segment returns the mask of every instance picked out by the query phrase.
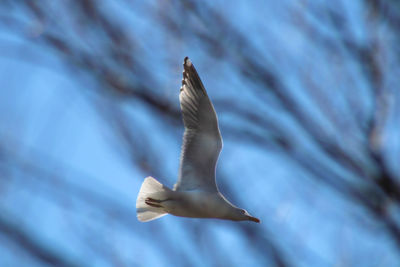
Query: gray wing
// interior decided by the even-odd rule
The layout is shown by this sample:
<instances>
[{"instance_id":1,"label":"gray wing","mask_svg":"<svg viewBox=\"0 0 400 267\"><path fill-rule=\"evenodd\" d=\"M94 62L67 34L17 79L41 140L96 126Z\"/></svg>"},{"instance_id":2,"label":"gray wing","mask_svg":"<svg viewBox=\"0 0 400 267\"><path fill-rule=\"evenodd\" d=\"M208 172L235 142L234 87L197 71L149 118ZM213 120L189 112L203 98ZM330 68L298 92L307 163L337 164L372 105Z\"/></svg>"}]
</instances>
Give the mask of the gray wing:
<instances>
[{"instance_id":1,"label":"gray wing","mask_svg":"<svg viewBox=\"0 0 400 267\"><path fill-rule=\"evenodd\" d=\"M185 129L181 153L179 175L178 180L173 189L179 191L196 190L209 191L213 192L218 191L215 180L215 171L216 165L222 146L222 140L219 129L217 117L214 108L198 75L193 65L188 57L186 57L183 64L184 68L183 74L182 85L180 92L180 103Z\"/></svg>"}]
</instances>

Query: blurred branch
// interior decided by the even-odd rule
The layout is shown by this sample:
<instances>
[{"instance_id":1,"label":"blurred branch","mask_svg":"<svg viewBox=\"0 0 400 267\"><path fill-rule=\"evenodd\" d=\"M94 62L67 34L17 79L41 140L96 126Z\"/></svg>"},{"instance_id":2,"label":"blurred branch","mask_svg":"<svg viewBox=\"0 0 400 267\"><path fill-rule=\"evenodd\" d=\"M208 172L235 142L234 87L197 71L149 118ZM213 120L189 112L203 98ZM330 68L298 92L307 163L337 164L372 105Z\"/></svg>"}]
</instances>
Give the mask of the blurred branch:
<instances>
[{"instance_id":1,"label":"blurred branch","mask_svg":"<svg viewBox=\"0 0 400 267\"><path fill-rule=\"evenodd\" d=\"M222 11L203 1L182 0L178 1L158 1L157 5L147 7L152 10L156 26L164 28L167 34L177 40L190 39L196 40L205 51L217 59L228 63L237 74L253 87L249 88L256 98L263 101L263 110L270 109L271 95L275 100L280 113L287 115L322 155L310 155L310 151L304 149L286 124L272 116L260 112L261 106L250 107L225 100L213 102L219 111L233 116L238 120L246 122L246 128L221 121L221 128L225 129L227 138L267 149L274 149L297 164L314 178L328 186L340 195L353 201L369 212L376 220L381 222L400 250L400 224L388 210L388 205L400 205L400 190L399 175L390 171L383 148L384 144L385 127L394 107L389 102L390 90L386 85L387 74L382 66L385 51L377 34L380 21L386 19L385 23L396 33L400 27L400 5L395 1L365 0L365 8L369 11L367 40L363 42L354 37L341 6L321 8L310 3L306 8L292 10L293 23L298 23L297 30L328 54L356 63L363 77L368 83L374 107L364 111L371 115L367 118L358 117L351 99L361 101L352 90L353 84L347 84L348 92L344 94L349 113L337 111L325 92L331 87L312 81L307 69L300 70L299 74L305 87L302 92L315 106L320 116L337 130L337 136L330 135L317 118L290 89L272 61L265 56L268 51L260 51L246 34L237 29L234 23ZM9 2L2 9L15 8L20 16L0 15L0 23L11 32L28 40L39 48L50 48L70 69L78 78L90 77L96 84L91 91L106 100L90 99L96 111L116 135L135 165L143 171L161 177L160 160L146 136L146 130L141 129L121 107L121 102L130 100L131 105L140 102L154 110L161 119L168 120L173 127L181 127L180 111L155 88L162 88L151 65L160 62L143 63L142 54L144 50L143 36L129 34L125 25L103 9L94 0L82 0L60 4L69 18L64 21L58 20L51 6L46 1L40 5L33 1L17 3ZM123 207L112 200L71 184L62 184L63 188L117 216L128 229L135 219L132 208ZM258 245L253 247L261 256L266 250L265 263L272 259L277 266L289 266L293 264L268 236L268 231L260 232L248 226L240 225L242 234ZM46 173L33 162L27 166L25 162L15 161L15 166L54 180L54 175ZM333 37L314 23L310 22L309 17L322 21L335 33ZM359 131L360 135L346 136L340 132L346 124ZM44 261L63 261L55 256L43 257ZM357 144L357 149L350 147L348 143ZM355 155L354 151L363 156L365 160ZM344 67L345 63L338 63L338 68ZM190 258L185 258L186 262L190 265ZM33 250L29 244L26 250ZM196 230L189 229L193 235ZM56 179L64 183L65 179ZM132 4L127 9L134 9ZM43 252L34 252L39 255Z\"/></svg>"},{"instance_id":2,"label":"blurred branch","mask_svg":"<svg viewBox=\"0 0 400 267\"><path fill-rule=\"evenodd\" d=\"M53 247L51 247L47 244L44 244L41 239L36 238L32 236L32 232L22 229L17 222L11 220L11 216L3 210L0 213L0 231L8 237L11 240L20 246L32 256L36 258L42 262L42 263L49 264L53 266L71 267L74 266L86 266L70 258L66 255L64 251L59 251Z\"/></svg>"}]
</instances>

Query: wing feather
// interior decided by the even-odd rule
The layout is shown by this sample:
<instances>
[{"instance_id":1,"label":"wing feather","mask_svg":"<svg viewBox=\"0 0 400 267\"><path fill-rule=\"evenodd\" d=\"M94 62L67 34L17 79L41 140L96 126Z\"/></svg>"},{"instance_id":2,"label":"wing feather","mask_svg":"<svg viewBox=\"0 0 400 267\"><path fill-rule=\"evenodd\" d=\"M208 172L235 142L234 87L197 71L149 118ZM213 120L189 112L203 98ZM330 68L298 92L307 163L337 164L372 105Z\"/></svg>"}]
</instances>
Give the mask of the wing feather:
<instances>
[{"instance_id":1,"label":"wing feather","mask_svg":"<svg viewBox=\"0 0 400 267\"><path fill-rule=\"evenodd\" d=\"M217 115L197 72L189 58L186 57L183 64L184 68L183 74L182 85L179 96L185 131L183 137L178 182L174 185L174 190L181 191L193 190L214 191L218 191L215 180L215 171L216 165L222 146L222 140L219 129Z\"/></svg>"}]
</instances>

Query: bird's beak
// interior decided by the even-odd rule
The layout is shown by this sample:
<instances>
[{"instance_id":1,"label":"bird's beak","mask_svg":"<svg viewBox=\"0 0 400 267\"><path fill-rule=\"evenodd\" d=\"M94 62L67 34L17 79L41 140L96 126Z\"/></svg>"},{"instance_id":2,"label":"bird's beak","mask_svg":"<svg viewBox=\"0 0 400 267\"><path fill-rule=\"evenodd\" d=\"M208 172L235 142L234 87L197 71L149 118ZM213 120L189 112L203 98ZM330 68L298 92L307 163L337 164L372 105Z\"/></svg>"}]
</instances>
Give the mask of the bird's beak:
<instances>
[{"instance_id":1,"label":"bird's beak","mask_svg":"<svg viewBox=\"0 0 400 267\"><path fill-rule=\"evenodd\" d=\"M250 216L248 216L248 219L251 221L258 223L260 223L260 220L258 218Z\"/></svg>"},{"instance_id":2,"label":"bird's beak","mask_svg":"<svg viewBox=\"0 0 400 267\"><path fill-rule=\"evenodd\" d=\"M247 215L248 220L258 223L260 223L260 220L258 218L251 216L246 210L245 212L246 217Z\"/></svg>"}]
</instances>

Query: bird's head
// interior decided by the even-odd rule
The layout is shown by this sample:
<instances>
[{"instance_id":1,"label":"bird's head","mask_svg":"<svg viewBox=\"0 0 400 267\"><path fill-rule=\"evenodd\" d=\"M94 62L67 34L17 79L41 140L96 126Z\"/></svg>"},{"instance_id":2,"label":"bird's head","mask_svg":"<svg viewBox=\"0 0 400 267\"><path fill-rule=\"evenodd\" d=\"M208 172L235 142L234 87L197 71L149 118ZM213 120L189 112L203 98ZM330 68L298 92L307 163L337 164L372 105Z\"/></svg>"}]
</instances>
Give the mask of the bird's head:
<instances>
[{"instance_id":1,"label":"bird's head","mask_svg":"<svg viewBox=\"0 0 400 267\"><path fill-rule=\"evenodd\" d=\"M246 210L238 208L236 208L235 211L235 216L234 220L241 221L245 221L247 220L252 221L258 223L260 223L260 220L257 218L250 215Z\"/></svg>"}]
</instances>

